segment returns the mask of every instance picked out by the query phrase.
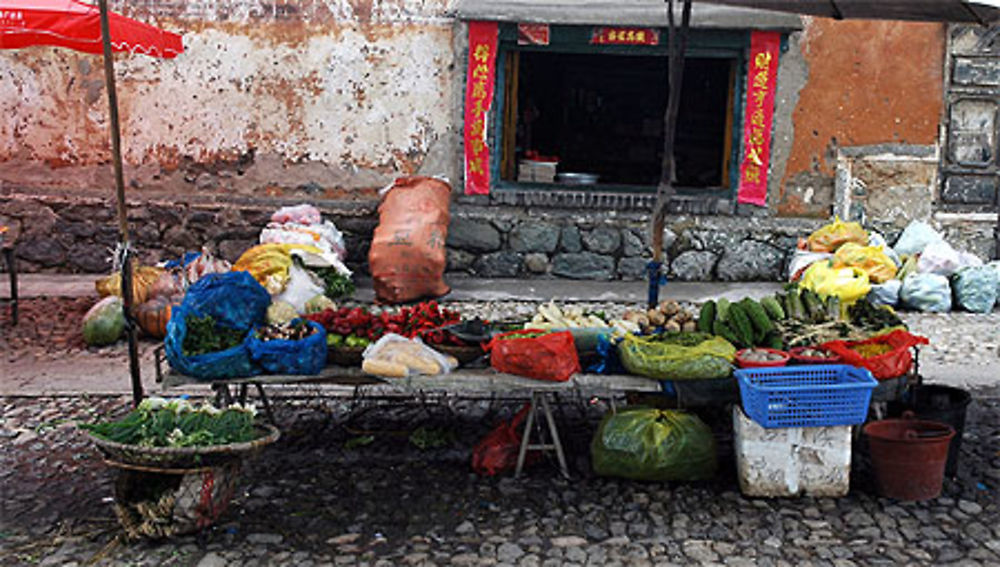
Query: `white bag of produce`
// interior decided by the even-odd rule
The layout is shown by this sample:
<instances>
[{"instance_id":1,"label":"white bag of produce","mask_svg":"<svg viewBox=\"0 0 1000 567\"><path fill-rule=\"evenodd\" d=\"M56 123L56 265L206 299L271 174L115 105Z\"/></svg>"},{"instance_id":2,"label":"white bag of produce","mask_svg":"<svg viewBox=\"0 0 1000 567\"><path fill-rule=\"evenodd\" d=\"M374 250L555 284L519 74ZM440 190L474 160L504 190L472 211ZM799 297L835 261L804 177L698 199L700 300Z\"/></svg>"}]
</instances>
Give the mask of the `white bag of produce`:
<instances>
[{"instance_id":1,"label":"white bag of produce","mask_svg":"<svg viewBox=\"0 0 1000 567\"><path fill-rule=\"evenodd\" d=\"M943 236L927 223L918 220L914 220L906 227L893 248L898 255L908 254L909 255L922 253L927 246L934 242L940 242L944 240Z\"/></svg>"},{"instance_id":2,"label":"white bag of produce","mask_svg":"<svg viewBox=\"0 0 1000 567\"><path fill-rule=\"evenodd\" d=\"M959 260L960 268L984 266L984 262L979 257L972 253L967 251L959 251Z\"/></svg>"},{"instance_id":3,"label":"white bag of produce","mask_svg":"<svg viewBox=\"0 0 1000 567\"><path fill-rule=\"evenodd\" d=\"M878 305L883 305L896 306L899 301L899 296L903 283L899 280L893 279L881 284L873 284L867 298L872 303Z\"/></svg>"},{"instance_id":4,"label":"white bag of produce","mask_svg":"<svg viewBox=\"0 0 1000 567\"><path fill-rule=\"evenodd\" d=\"M955 299L958 307L967 311L979 313L989 313L997 301L998 273L989 266L965 267L955 274L952 282Z\"/></svg>"},{"instance_id":5,"label":"white bag of produce","mask_svg":"<svg viewBox=\"0 0 1000 567\"><path fill-rule=\"evenodd\" d=\"M400 378L415 375L434 375L452 372L459 362L449 355L445 355L424 344L419 338L410 339L394 333L388 333L374 343L367 346L363 353L362 370L366 373L378 376Z\"/></svg>"},{"instance_id":6,"label":"white bag of produce","mask_svg":"<svg viewBox=\"0 0 1000 567\"><path fill-rule=\"evenodd\" d=\"M346 257L346 249L342 234L330 220L320 223L308 225L288 222L282 224L270 222L262 231L260 235L260 243L302 244L314 246L326 252L331 252L335 254L342 260Z\"/></svg>"},{"instance_id":7,"label":"white bag of produce","mask_svg":"<svg viewBox=\"0 0 1000 567\"><path fill-rule=\"evenodd\" d=\"M284 290L279 294L273 297L274 302L282 301L291 305L299 313L303 313L307 302L314 297L324 292L324 287L313 274L294 262L289 269L289 280Z\"/></svg>"},{"instance_id":8,"label":"white bag of produce","mask_svg":"<svg viewBox=\"0 0 1000 567\"><path fill-rule=\"evenodd\" d=\"M793 253L788 269L788 281L797 281L809 266L818 261L827 260L833 257L833 253L821 252L814 252L800 249L796 249Z\"/></svg>"},{"instance_id":9,"label":"white bag of produce","mask_svg":"<svg viewBox=\"0 0 1000 567\"><path fill-rule=\"evenodd\" d=\"M907 276L903 281L900 293L900 299L905 306L914 310L932 312L947 312L951 310L952 300L951 288L947 277L941 275L929 273L918 273Z\"/></svg>"},{"instance_id":10,"label":"white bag of produce","mask_svg":"<svg viewBox=\"0 0 1000 567\"><path fill-rule=\"evenodd\" d=\"M901 266L901 260L895 250L889 246L885 238L879 233L872 231L869 234L868 246L881 246L884 252L895 264L897 268Z\"/></svg>"},{"instance_id":11,"label":"white bag of produce","mask_svg":"<svg viewBox=\"0 0 1000 567\"><path fill-rule=\"evenodd\" d=\"M949 276L955 273L961 266L961 258L958 252L951 245L944 241L939 241L928 245L920 255L917 267L919 273L930 273L945 276Z\"/></svg>"},{"instance_id":12,"label":"white bag of produce","mask_svg":"<svg viewBox=\"0 0 1000 567\"><path fill-rule=\"evenodd\" d=\"M305 225L319 224L322 220L320 211L314 206L307 204L299 204L301 205L282 207L271 216L271 222L280 224L289 223L293 223Z\"/></svg>"},{"instance_id":13,"label":"white bag of produce","mask_svg":"<svg viewBox=\"0 0 1000 567\"><path fill-rule=\"evenodd\" d=\"M104 346L116 342L121 336L125 327L125 322L122 298L112 295L102 299L89 309L83 318L82 333L87 346Z\"/></svg>"}]
</instances>

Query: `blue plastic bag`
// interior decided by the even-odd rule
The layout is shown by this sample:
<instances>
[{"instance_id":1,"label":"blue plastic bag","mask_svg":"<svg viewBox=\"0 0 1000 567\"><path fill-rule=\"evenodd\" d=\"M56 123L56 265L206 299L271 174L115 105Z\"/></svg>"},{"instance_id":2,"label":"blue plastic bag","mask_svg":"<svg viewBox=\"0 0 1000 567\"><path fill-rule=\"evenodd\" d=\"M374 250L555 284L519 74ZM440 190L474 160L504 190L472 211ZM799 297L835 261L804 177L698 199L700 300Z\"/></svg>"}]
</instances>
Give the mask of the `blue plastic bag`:
<instances>
[{"instance_id":1,"label":"blue plastic bag","mask_svg":"<svg viewBox=\"0 0 1000 567\"><path fill-rule=\"evenodd\" d=\"M586 371L599 374L623 374L627 373L620 360L618 353L617 344L621 339L613 339L606 333L602 333L597 336L596 352L598 356L598 360L590 365Z\"/></svg>"},{"instance_id":2,"label":"blue plastic bag","mask_svg":"<svg viewBox=\"0 0 1000 567\"><path fill-rule=\"evenodd\" d=\"M247 271L207 274L189 287L182 303L182 307L198 316L211 315L219 325L237 330L246 331L264 322L267 309L271 302L271 295Z\"/></svg>"},{"instance_id":3,"label":"blue plastic bag","mask_svg":"<svg viewBox=\"0 0 1000 567\"><path fill-rule=\"evenodd\" d=\"M998 273L990 266L967 267L957 272L952 281L952 288L957 306L967 311L978 313L989 313L997 299Z\"/></svg>"},{"instance_id":4,"label":"blue plastic bag","mask_svg":"<svg viewBox=\"0 0 1000 567\"><path fill-rule=\"evenodd\" d=\"M186 319L191 312L182 305L172 311L170 320L167 325L167 332L164 342L166 356L172 368L185 375L201 379L221 379L252 376L258 373L258 369L253 364L244 341L230 349L192 356L185 355L183 351L183 343L187 333Z\"/></svg>"},{"instance_id":5,"label":"blue plastic bag","mask_svg":"<svg viewBox=\"0 0 1000 567\"><path fill-rule=\"evenodd\" d=\"M941 275L930 273L909 274L904 280L900 292L900 300L905 306L919 311L934 312L947 312L951 310L952 302L952 295L948 278Z\"/></svg>"},{"instance_id":6,"label":"blue plastic bag","mask_svg":"<svg viewBox=\"0 0 1000 567\"><path fill-rule=\"evenodd\" d=\"M309 375L321 372L326 362L327 353L326 332L322 325L312 321L306 321L309 327L313 329L313 333L304 339L298 340L272 340L264 341L257 338L255 329L247 338L246 343L252 360L263 368L265 372L276 374ZM292 324L302 319L295 319Z\"/></svg>"},{"instance_id":7,"label":"blue plastic bag","mask_svg":"<svg viewBox=\"0 0 1000 567\"><path fill-rule=\"evenodd\" d=\"M244 342L238 346L223 351L187 357L183 352L183 343L187 332L186 319L187 315L204 316L209 315L213 317L217 325L245 332L264 322L267 308L271 299L267 291L247 272L207 274L190 286L181 305L172 312L164 344L167 358L174 369L188 376L205 379L218 379L251 376L257 374L258 370L253 364Z\"/></svg>"}]
</instances>

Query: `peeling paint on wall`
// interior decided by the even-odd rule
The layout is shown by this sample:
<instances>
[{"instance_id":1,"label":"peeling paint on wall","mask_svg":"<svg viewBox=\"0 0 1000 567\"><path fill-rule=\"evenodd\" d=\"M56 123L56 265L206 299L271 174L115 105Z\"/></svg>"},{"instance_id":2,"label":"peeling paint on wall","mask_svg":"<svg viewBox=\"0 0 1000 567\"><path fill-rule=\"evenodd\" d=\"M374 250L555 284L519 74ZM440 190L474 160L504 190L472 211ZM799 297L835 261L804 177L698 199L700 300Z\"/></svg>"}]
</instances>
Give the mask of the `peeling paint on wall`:
<instances>
[{"instance_id":1,"label":"peeling paint on wall","mask_svg":"<svg viewBox=\"0 0 1000 567\"><path fill-rule=\"evenodd\" d=\"M332 1L283 2L203 1L191 2L132 2L114 7L130 15L183 33L186 52L175 60L161 61L140 57L116 57L124 157L135 185L171 191L183 176L173 173L192 164L227 164L249 156L251 162L267 158L270 174L257 165L253 181L280 186L297 181L344 188L376 186L396 175L416 172L430 146L452 126L451 100L454 87L451 19L446 18L447 2L402 0L398 2ZM99 58L51 48L36 48L0 54L0 153L0 178L16 182L38 180L39 163L65 170L53 183L80 183L110 159L106 103ZM243 176L256 165L251 163L233 172L233 181L214 184L238 192L258 189Z\"/></svg>"}]
</instances>

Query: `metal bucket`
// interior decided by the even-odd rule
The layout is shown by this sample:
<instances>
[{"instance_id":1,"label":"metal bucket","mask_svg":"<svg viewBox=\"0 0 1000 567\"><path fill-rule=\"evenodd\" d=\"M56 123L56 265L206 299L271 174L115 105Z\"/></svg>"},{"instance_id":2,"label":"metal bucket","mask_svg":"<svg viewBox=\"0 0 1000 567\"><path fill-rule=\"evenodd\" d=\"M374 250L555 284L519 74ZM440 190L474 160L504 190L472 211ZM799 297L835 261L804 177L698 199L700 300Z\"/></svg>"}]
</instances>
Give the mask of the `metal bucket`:
<instances>
[{"instance_id":1,"label":"metal bucket","mask_svg":"<svg viewBox=\"0 0 1000 567\"><path fill-rule=\"evenodd\" d=\"M928 500L940 495L949 445L956 432L951 426L943 423L915 419L908 411L902 419L888 419L869 423L862 429L869 439L869 446L879 492L884 496L901 500Z\"/></svg>"}]
</instances>

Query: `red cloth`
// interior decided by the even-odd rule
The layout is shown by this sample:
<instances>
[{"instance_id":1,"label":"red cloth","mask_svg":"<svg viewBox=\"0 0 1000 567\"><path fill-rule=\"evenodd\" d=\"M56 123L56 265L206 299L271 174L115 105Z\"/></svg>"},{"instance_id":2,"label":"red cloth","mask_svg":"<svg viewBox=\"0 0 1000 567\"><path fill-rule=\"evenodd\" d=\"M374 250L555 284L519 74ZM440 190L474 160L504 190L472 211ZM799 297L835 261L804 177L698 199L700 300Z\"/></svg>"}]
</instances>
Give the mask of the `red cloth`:
<instances>
[{"instance_id":1,"label":"red cloth","mask_svg":"<svg viewBox=\"0 0 1000 567\"><path fill-rule=\"evenodd\" d=\"M0 49L15 49L38 45L65 47L78 51L97 54L103 53L99 7L74 0L0 0ZM139 53L160 58L173 58L184 51L181 36L112 12L108 14L112 50Z\"/></svg>"}]
</instances>

